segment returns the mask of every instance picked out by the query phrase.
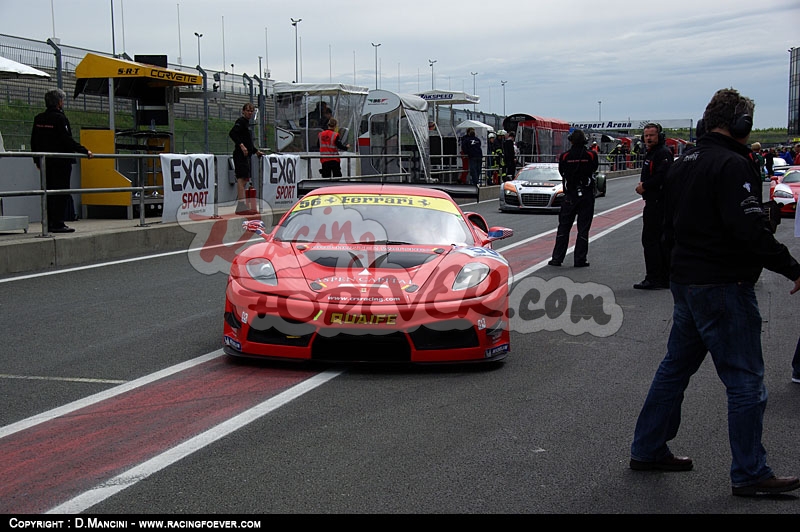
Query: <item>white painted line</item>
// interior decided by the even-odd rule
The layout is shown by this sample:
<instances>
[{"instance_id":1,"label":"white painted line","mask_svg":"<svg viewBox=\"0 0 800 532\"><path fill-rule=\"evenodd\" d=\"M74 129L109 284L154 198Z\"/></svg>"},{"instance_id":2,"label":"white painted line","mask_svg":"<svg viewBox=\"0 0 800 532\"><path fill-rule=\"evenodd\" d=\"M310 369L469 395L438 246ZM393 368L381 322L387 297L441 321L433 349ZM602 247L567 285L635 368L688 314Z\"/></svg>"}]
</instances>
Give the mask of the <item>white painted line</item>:
<instances>
[{"instance_id":1,"label":"white painted line","mask_svg":"<svg viewBox=\"0 0 800 532\"><path fill-rule=\"evenodd\" d=\"M557 227L550 230L527 238L496 250L497 251L502 254L504 251L518 247L553 233L557 232ZM599 213L593 214L593 219L599 217L600 217L617 210L628 206L634 203L641 201L641 199L637 199ZM572 250L571 247L568 252ZM640 217L641 215L636 216Z\"/></svg>"},{"instance_id":2,"label":"white painted line","mask_svg":"<svg viewBox=\"0 0 800 532\"><path fill-rule=\"evenodd\" d=\"M193 438L156 456L46 512L50 514L78 514L159 471L167 467L273 411L341 374L341 371L326 371L310 378L285 391Z\"/></svg>"},{"instance_id":3,"label":"white painted line","mask_svg":"<svg viewBox=\"0 0 800 532\"><path fill-rule=\"evenodd\" d=\"M33 380L58 381L88 383L119 384L127 382L123 380L103 379L90 378L68 377L38 376L15 375L7 374L0 374L0 379L10 379Z\"/></svg>"},{"instance_id":4,"label":"white painted line","mask_svg":"<svg viewBox=\"0 0 800 532\"><path fill-rule=\"evenodd\" d=\"M229 244L219 244L211 246L204 246L188 249L130 258L100 263L55 270L36 273L1 279L0 284L10 282L54 275L92 269L157 258L203 251L219 248L229 248L235 245L236 247L263 239L259 235L243 243Z\"/></svg>"},{"instance_id":5,"label":"white painted line","mask_svg":"<svg viewBox=\"0 0 800 532\"><path fill-rule=\"evenodd\" d=\"M171 375L190 368L223 355L223 350L219 349L213 352L164 369L134 380L62 406L0 428L0 439L15 433L92 405L135 389Z\"/></svg>"},{"instance_id":6,"label":"white painted line","mask_svg":"<svg viewBox=\"0 0 800 532\"><path fill-rule=\"evenodd\" d=\"M642 216L640 212L638 214L628 219L622 221L615 225L608 228L593 236L589 240L590 243L638 219ZM509 284L511 284L517 280L524 278L544 267L549 262L550 258L548 258L519 273L513 274L509 280ZM570 246L567 251L567 255L574 251L574 246Z\"/></svg>"}]
</instances>

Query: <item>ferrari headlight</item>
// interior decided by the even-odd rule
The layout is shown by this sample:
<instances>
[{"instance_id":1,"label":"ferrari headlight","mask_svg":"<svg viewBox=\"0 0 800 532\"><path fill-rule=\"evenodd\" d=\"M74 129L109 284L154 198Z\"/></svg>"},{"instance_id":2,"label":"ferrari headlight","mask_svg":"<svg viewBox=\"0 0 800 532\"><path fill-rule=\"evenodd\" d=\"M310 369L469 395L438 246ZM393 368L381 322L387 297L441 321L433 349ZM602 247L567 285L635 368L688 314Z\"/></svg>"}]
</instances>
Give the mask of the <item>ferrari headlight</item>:
<instances>
[{"instance_id":1,"label":"ferrari headlight","mask_svg":"<svg viewBox=\"0 0 800 532\"><path fill-rule=\"evenodd\" d=\"M455 280L452 289L455 290L464 290L476 286L484 280L488 276L490 269L486 264L480 263L469 263L462 267Z\"/></svg>"},{"instance_id":2,"label":"ferrari headlight","mask_svg":"<svg viewBox=\"0 0 800 532\"><path fill-rule=\"evenodd\" d=\"M262 283L273 286L277 285L277 278L275 269L271 261L265 258L254 258L247 262L246 269L249 275L255 280Z\"/></svg>"},{"instance_id":3,"label":"ferrari headlight","mask_svg":"<svg viewBox=\"0 0 800 532\"><path fill-rule=\"evenodd\" d=\"M775 190L773 194L773 198L774 197L789 199L793 199L794 197L792 193L788 191L782 190Z\"/></svg>"}]
</instances>

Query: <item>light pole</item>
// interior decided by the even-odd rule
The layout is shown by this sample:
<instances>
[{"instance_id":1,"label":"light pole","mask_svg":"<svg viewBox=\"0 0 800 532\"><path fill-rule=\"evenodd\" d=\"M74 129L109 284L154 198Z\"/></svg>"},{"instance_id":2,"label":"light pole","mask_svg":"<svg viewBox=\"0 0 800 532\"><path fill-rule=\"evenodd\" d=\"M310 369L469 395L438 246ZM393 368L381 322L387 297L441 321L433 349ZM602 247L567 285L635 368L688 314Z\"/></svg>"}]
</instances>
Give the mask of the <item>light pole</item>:
<instances>
[{"instance_id":1,"label":"light pole","mask_svg":"<svg viewBox=\"0 0 800 532\"><path fill-rule=\"evenodd\" d=\"M302 21L302 19L296 19L290 18L292 26L294 26L295 30L295 56L296 69L295 82L296 84L299 80L298 43L298 23Z\"/></svg>"},{"instance_id":2,"label":"light pole","mask_svg":"<svg viewBox=\"0 0 800 532\"><path fill-rule=\"evenodd\" d=\"M372 45L375 49L375 83L376 91L379 87L378 86L378 47L382 44L380 43L371 43Z\"/></svg>"},{"instance_id":3,"label":"light pole","mask_svg":"<svg viewBox=\"0 0 800 532\"><path fill-rule=\"evenodd\" d=\"M234 93L235 91L235 78L234 69L234 65L232 62L231 67L232 83L231 88L231 92Z\"/></svg>"},{"instance_id":4,"label":"light pole","mask_svg":"<svg viewBox=\"0 0 800 532\"><path fill-rule=\"evenodd\" d=\"M431 68L431 70L432 90L436 89L435 88L434 77L434 70L433 65L438 61L436 60L430 60L429 58L429 65Z\"/></svg>"},{"instance_id":5,"label":"light pole","mask_svg":"<svg viewBox=\"0 0 800 532\"><path fill-rule=\"evenodd\" d=\"M197 38L198 54L198 67L201 63L200 58L200 40L203 36L203 34L202 33L194 32L194 34Z\"/></svg>"},{"instance_id":6,"label":"light pole","mask_svg":"<svg viewBox=\"0 0 800 532\"><path fill-rule=\"evenodd\" d=\"M178 38L178 46L179 50L178 55L178 64L183 65L182 51L181 44L180 18L180 5L178 2L177 6Z\"/></svg>"},{"instance_id":7,"label":"light pole","mask_svg":"<svg viewBox=\"0 0 800 532\"><path fill-rule=\"evenodd\" d=\"M473 77L473 95L475 95L477 94L476 87L476 77L478 73L479 72L471 72L471 74ZM474 105L474 111L478 110L477 109L477 105L475 103Z\"/></svg>"},{"instance_id":8,"label":"light pole","mask_svg":"<svg viewBox=\"0 0 800 532\"><path fill-rule=\"evenodd\" d=\"M507 82L507 80L501 80L501 82L503 93L503 116L506 116L506 103L505 90L505 86Z\"/></svg>"},{"instance_id":9,"label":"light pole","mask_svg":"<svg viewBox=\"0 0 800 532\"><path fill-rule=\"evenodd\" d=\"M601 106L602 102L600 101L598 101L598 121L601 122L602 122Z\"/></svg>"},{"instance_id":10,"label":"light pole","mask_svg":"<svg viewBox=\"0 0 800 532\"><path fill-rule=\"evenodd\" d=\"M113 0L111 0L111 22L112 44L112 56L116 58L115 43L114 19L114 11Z\"/></svg>"}]
</instances>

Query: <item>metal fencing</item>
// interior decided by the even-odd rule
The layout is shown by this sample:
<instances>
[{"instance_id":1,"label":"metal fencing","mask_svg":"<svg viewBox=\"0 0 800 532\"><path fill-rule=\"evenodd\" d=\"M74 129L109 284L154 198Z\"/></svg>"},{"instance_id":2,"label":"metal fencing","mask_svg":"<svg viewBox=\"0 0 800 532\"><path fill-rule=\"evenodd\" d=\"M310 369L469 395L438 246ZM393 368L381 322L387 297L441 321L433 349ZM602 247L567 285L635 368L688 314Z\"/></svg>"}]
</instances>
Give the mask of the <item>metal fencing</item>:
<instances>
[{"instance_id":1,"label":"metal fencing","mask_svg":"<svg viewBox=\"0 0 800 532\"><path fill-rule=\"evenodd\" d=\"M34 116L43 110L45 92L58 86L68 94L64 109L70 120L74 134L77 138L81 129L102 127L108 124L108 101L106 97L82 94L74 96L76 80L75 69L88 52L111 57L108 53L64 45L52 40L40 41L0 34L0 56L32 66L49 74L51 79L0 79L0 131L5 149L25 151L30 145L30 129ZM182 89L183 98L174 105L175 123L175 152L190 153L206 152L216 154L230 153L233 148L227 134L233 123L241 114L242 104L263 102L257 145L267 146L271 135L266 125L271 123L274 112L271 99L259 98L258 90L248 76L206 69L209 89L206 93L208 104L208 151L205 145L205 113L202 89ZM117 129L134 127L133 101L115 97L114 105ZM171 69L197 72L196 68L169 63Z\"/></svg>"},{"instance_id":2,"label":"metal fencing","mask_svg":"<svg viewBox=\"0 0 800 532\"><path fill-rule=\"evenodd\" d=\"M47 197L53 195L76 195L125 192L131 194L131 205L138 207L139 226L146 226L146 208L154 196L163 198L163 184L155 184L153 180L143 178L133 179L130 186L57 189L48 189L46 183L47 160L55 158L86 159L86 155L78 153L66 153L8 151L0 153L0 160L7 158L40 159L39 188L20 190L8 190L0 181L0 218L3 214L2 204L3 198L26 197L36 196L40 198L42 236L48 236ZM390 174L354 175L359 161L380 158L398 159L397 154L371 155L361 155L342 153L340 157L345 176L354 180L382 181L400 184L412 184L421 180L408 170ZM160 154L94 154L93 159L133 160L139 168L157 164ZM431 177L431 182L449 184L460 183L464 178L464 172L460 166L439 165L439 170ZM227 158L221 165L219 160L215 165L214 185L215 192L214 215L217 215L220 202L219 187L221 180L228 181L226 176L220 176L221 168L227 168ZM312 179L312 162L320 158L322 154L293 154L298 156L307 169L307 175ZM258 170L253 176L256 183L262 183L262 166L258 164ZM409 157L401 156L400 168L404 167L402 161L407 161ZM263 190L258 190L259 198L263 199Z\"/></svg>"}]
</instances>

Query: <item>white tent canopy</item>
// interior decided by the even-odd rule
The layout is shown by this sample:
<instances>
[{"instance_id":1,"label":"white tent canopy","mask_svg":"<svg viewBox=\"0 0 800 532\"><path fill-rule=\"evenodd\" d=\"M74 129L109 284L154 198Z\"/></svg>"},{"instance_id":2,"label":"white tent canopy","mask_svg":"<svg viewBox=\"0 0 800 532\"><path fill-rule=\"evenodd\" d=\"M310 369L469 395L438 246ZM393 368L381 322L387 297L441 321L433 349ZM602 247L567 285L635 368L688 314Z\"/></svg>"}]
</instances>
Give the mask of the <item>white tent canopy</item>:
<instances>
[{"instance_id":1,"label":"white tent canopy","mask_svg":"<svg viewBox=\"0 0 800 532\"><path fill-rule=\"evenodd\" d=\"M4 57L0 56L0 78L6 79L11 78L50 78L49 74L29 66Z\"/></svg>"},{"instance_id":2,"label":"white tent canopy","mask_svg":"<svg viewBox=\"0 0 800 532\"><path fill-rule=\"evenodd\" d=\"M428 103L417 95L401 94L379 89L369 91L361 116L367 123L367 131L361 135L360 146L367 147L367 152L385 154L396 153L400 156L394 164L400 164L405 143L409 137L413 138L415 147L419 155L419 173L415 178L422 181L430 181L430 151L427 115ZM385 158L377 162L368 163L380 173L392 173L400 171L400 168L387 168ZM383 122L376 132L374 127L376 122ZM366 170L362 165L362 173Z\"/></svg>"},{"instance_id":3,"label":"white tent canopy","mask_svg":"<svg viewBox=\"0 0 800 532\"><path fill-rule=\"evenodd\" d=\"M476 95L472 95L462 91L448 91L437 89L414 94L418 96L432 104L441 105L439 104L450 105L473 104L480 104L480 97Z\"/></svg>"}]
</instances>

